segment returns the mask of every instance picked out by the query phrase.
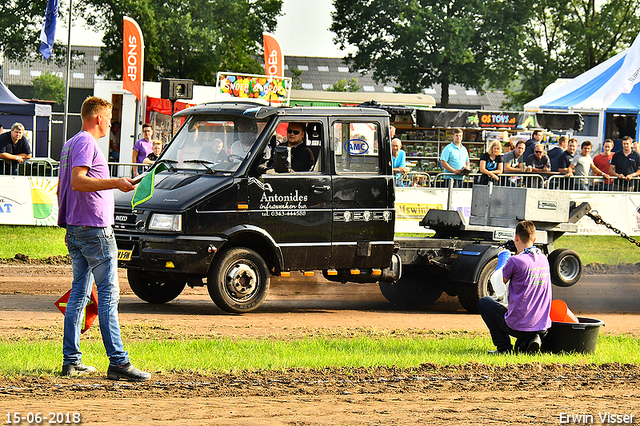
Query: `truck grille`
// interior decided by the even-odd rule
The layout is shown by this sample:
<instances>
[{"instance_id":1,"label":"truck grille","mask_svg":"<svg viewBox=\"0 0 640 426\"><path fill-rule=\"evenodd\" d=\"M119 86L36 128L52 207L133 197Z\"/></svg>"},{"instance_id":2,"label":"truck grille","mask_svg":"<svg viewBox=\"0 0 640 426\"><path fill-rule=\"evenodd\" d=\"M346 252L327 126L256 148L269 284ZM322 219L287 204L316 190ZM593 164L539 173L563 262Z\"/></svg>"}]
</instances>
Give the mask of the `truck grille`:
<instances>
[{"instance_id":1,"label":"truck grille","mask_svg":"<svg viewBox=\"0 0 640 426\"><path fill-rule=\"evenodd\" d=\"M143 230L147 217L147 213L143 211L137 210L132 211L125 209L121 209L115 208L114 229L116 232L120 231L139 232Z\"/></svg>"}]
</instances>

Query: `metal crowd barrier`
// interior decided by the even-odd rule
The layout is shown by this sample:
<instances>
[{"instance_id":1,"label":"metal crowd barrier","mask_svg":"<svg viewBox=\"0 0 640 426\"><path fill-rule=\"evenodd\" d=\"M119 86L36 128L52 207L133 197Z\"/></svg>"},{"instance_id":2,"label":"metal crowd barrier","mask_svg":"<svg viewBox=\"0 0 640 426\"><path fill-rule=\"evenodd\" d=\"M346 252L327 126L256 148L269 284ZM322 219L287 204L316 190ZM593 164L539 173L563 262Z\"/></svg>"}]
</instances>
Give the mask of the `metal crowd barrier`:
<instances>
[{"instance_id":1,"label":"metal crowd barrier","mask_svg":"<svg viewBox=\"0 0 640 426\"><path fill-rule=\"evenodd\" d=\"M402 187L433 187L433 179L428 173L420 172L409 172L400 176L400 182Z\"/></svg>"},{"instance_id":2,"label":"metal crowd barrier","mask_svg":"<svg viewBox=\"0 0 640 426\"><path fill-rule=\"evenodd\" d=\"M449 188L449 181L452 180L454 188L471 188L473 185L473 181L475 174L471 174L466 176L462 176L452 173L439 173L433 178L434 187L439 188Z\"/></svg>"},{"instance_id":3,"label":"metal crowd barrier","mask_svg":"<svg viewBox=\"0 0 640 426\"><path fill-rule=\"evenodd\" d=\"M544 177L538 174L524 173L504 173L499 175L499 180L497 184L501 186L519 187L526 188L543 188L545 183Z\"/></svg>"},{"instance_id":4,"label":"metal crowd barrier","mask_svg":"<svg viewBox=\"0 0 640 426\"><path fill-rule=\"evenodd\" d=\"M153 164L131 163L107 162L111 177L133 177L133 169L138 167L138 173L142 173L148 170Z\"/></svg>"},{"instance_id":5,"label":"metal crowd barrier","mask_svg":"<svg viewBox=\"0 0 640 426\"><path fill-rule=\"evenodd\" d=\"M57 177L59 173L59 162L55 160L47 158L38 158L25 160L17 165L17 176L38 177ZM151 164L131 163L123 163L109 162L108 165L111 177L133 177L133 168L136 167L139 169L139 173L146 171L152 166ZM0 159L0 175L3 175L5 170L5 163L10 163L13 161Z\"/></svg>"},{"instance_id":6,"label":"metal crowd barrier","mask_svg":"<svg viewBox=\"0 0 640 426\"><path fill-rule=\"evenodd\" d=\"M492 180L494 185L529 188L545 188L545 180L543 176L538 174L522 173L505 173L499 175L499 181ZM478 173L473 173L463 177L452 173L438 173L431 181L432 187L443 188L448 188L449 180L453 180L453 187L458 188L471 188L474 184L479 184L482 174Z\"/></svg>"},{"instance_id":7,"label":"metal crowd barrier","mask_svg":"<svg viewBox=\"0 0 640 426\"><path fill-rule=\"evenodd\" d=\"M636 192L640 191L640 178L635 178L628 180L618 178L606 179L600 176L573 176L569 177L562 175L556 175L550 177L547 182L546 188L552 190L590 191L609 192Z\"/></svg>"},{"instance_id":8,"label":"metal crowd barrier","mask_svg":"<svg viewBox=\"0 0 640 426\"><path fill-rule=\"evenodd\" d=\"M32 159L25 160L17 164L17 176L38 177L57 177L59 169L59 162L48 158L38 158ZM7 163L13 163L13 160L8 160L0 159L0 175L14 175L11 173L5 173L5 167L13 168L13 165Z\"/></svg>"}]
</instances>

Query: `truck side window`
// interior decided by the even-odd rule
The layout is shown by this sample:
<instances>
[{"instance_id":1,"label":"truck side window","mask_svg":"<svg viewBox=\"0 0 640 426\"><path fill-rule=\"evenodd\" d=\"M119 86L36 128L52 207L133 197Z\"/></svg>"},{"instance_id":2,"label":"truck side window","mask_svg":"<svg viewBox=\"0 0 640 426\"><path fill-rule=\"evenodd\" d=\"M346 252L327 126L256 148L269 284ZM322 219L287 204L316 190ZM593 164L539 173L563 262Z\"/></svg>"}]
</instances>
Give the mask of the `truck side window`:
<instances>
[{"instance_id":1,"label":"truck side window","mask_svg":"<svg viewBox=\"0 0 640 426\"><path fill-rule=\"evenodd\" d=\"M323 131L322 124L317 122L283 122L278 125L276 132L271 139L278 139L278 146L289 146L291 149L291 172L318 172L322 170L322 159Z\"/></svg>"},{"instance_id":2,"label":"truck side window","mask_svg":"<svg viewBox=\"0 0 640 426\"><path fill-rule=\"evenodd\" d=\"M378 123L372 122L334 122L332 135L336 168L337 173L370 173L380 174L379 154L378 151L380 133Z\"/></svg>"}]
</instances>

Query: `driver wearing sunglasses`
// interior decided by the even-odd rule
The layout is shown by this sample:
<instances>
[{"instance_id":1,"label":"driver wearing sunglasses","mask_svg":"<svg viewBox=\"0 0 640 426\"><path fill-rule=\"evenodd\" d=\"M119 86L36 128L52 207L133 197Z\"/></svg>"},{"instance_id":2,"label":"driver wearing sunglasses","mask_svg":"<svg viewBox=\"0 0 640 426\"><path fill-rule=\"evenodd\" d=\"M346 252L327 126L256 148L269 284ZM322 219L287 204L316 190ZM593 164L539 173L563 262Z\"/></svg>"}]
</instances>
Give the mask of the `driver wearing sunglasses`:
<instances>
[{"instance_id":1,"label":"driver wearing sunglasses","mask_svg":"<svg viewBox=\"0 0 640 426\"><path fill-rule=\"evenodd\" d=\"M289 146L291 149L291 167L292 171L305 172L310 171L315 163L315 159L313 153L310 148L305 145L305 127L304 123L288 123L286 142L283 142L282 146Z\"/></svg>"}]
</instances>

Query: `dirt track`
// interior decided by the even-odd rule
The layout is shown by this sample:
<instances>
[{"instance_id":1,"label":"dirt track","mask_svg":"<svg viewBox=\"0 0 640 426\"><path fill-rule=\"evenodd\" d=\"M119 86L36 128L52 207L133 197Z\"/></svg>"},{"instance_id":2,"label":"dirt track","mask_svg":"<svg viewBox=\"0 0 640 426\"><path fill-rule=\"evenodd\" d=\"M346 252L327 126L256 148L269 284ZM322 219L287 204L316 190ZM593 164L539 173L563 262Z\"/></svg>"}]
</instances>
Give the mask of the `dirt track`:
<instances>
[{"instance_id":1,"label":"dirt track","mask_svg":"<svg viewBox=\"0 0 640 426\"><path fill-rule=\"evenodd\" d=\"M112 383L101 376L65 380L55 377L0 378L0 415L17 411L25 415L29 412L81 412L83 424L227 424L231 425L400 424L559 424L563 413L592 415L597 424L600 414L633 415L636 423L640 412L637 366L614 365L594 366L537 365L497 368L480 365L441 368L427 364L415 369L336 369L315 371L251 372L234 375L203 376L156 372L151 382L143 384ZM454 298L443 298L430 313L395 311L372 285L328 285L317 280L274 282L270 297L259 312L245 315L226 315L216 308L203 288L189 289L175 301L165 306L153 306L140 301L130 293L126 280L122 275L121 320L126 339L136 339L136 325L153 323L156 338L191 335L203 338L223 336L268 336L286 339L304 335L327 334L353 335L392 331L405 334L418 334L435 330L463 330L484 333L486 329L477 315L464 314ZM62 318L52 303L70 287L70 267L0 266L0 338L60 339ZM614 288L621 287L621 306L640 306L630 293L635 287L635 277L602 276L598 278L585 277L580 283L582 299L563 288L563 298L570 301L570 306L589 306L590 300L605 296L616 300ZM602 318L607 325L600 333L623 333L640 334L640 317L634 313L625 314L578 310L577 314Z\"/></svg>"}]
</instances>

